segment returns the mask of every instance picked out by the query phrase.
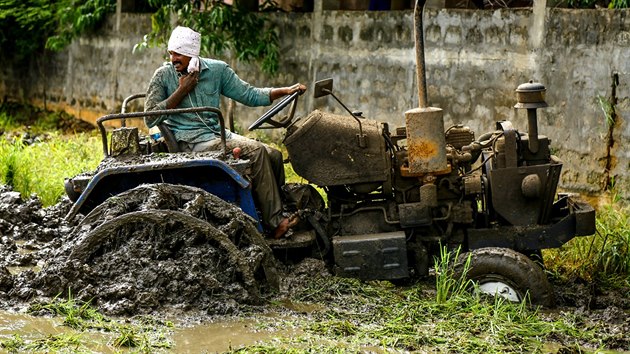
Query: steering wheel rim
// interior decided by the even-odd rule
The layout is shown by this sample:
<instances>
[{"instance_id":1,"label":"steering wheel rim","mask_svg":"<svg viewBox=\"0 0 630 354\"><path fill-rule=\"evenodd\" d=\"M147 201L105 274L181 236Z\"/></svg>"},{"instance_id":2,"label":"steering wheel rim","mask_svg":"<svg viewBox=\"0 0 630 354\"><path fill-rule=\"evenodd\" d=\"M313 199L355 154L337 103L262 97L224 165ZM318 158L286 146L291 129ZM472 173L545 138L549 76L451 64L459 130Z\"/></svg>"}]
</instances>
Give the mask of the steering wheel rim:
<instances>
[{"instance_id":1,"label":"steering wheel rim","mask_svg":"<svg viewBox=\"0 0 630 354\"><path fill-rule=\"evenodd\" d=\"M260 127L264 123L269 121L283 109L291 103L294 103L287 118L283 119L282 124L290 122L293 118L295 111L295 104L301 92L297 91L290 95L285 97L268 111L265 113L249 126L248 130L251 131L256 129Z\"/></svg>"}]
</instances>

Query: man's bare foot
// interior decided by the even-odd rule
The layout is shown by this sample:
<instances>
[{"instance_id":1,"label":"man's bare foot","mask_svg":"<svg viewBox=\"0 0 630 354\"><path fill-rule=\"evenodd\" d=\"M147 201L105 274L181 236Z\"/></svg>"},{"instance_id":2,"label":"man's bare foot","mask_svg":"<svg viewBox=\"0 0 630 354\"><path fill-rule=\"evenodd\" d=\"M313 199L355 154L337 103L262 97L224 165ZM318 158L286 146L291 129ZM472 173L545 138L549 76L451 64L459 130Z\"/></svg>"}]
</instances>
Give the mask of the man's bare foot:
<instances>
[{"instance_id":1,"label":"man's bare foot","mask_svg":"<svg viewBox=\"0 0 630 354\"><path fill-rule=\"evenodd\" d=\"M299 217L296 215L294 215L288 218L284 218L276 228L273 235L274 239L278 239L282 237L287 233L289 229L295 226L299 221Z\"/></svg>"}]
</instances>

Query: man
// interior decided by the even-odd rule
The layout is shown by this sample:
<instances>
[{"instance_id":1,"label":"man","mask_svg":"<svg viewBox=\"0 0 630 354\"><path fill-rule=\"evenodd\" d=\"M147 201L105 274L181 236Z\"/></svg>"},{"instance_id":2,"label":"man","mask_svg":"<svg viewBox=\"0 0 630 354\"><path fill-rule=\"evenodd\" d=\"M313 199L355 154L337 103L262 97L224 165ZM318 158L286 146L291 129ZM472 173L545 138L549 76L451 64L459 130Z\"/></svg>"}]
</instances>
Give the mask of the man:
<instances>
[{"instance_id":1,"label":"man","mask_svg":"<svg viewBox=\"0 0 630 354\"><path fill-rule=\"evenodd\" d=\"M274 88L257 88L240 79L236 74L225 62L199 57L201 38L200 34L189 28L178 26L172 33L168 43L169 61L156 70L149 84L145 101L145 111L208 106L219 107L221 94L248 106L259 106L270 105L275 99L297 92L304 92L307 87L298 83L290 87ZM284 172L282 164L282 154L278 151L270 148L257 141L243 137L234 133L226 132L228 148L241 147L241 157L252 162L252 179L253 195L262 214L262 221L275 238L282 237L295 221L283 217L279 185L284 183ZM164 122L172 130L181 150L194 152L215 150L220 148L220 126L215 114L208 112L190 113L146 118L145 122L150 128Z\"/></svg>"}]
</instances>

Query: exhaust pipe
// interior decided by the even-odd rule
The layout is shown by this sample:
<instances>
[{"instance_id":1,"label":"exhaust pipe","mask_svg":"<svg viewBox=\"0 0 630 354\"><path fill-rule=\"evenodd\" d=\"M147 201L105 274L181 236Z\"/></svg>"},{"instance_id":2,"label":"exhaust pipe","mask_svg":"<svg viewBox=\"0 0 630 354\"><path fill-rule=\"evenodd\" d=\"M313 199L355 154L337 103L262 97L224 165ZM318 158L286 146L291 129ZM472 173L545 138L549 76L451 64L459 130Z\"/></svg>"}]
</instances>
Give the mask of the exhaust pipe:
<instances>
[{"instance_id":1,"label":"exhaust pipe","mask_svg":"<svg viewBox=\"0 0 630 354\"><path fill-rule=\"evenodd\" d=\"M442 109L434 107L428 107L424 53L423 25L422 21L423 9L426 0L417 0L414 12L416 65L419 107L405 112L406 129L408 150L408 171L402 172L408 175L420 177L429 174L442 174L450 172L447 162L444 130L443 113Z\"/></svg>"}]
</instances>

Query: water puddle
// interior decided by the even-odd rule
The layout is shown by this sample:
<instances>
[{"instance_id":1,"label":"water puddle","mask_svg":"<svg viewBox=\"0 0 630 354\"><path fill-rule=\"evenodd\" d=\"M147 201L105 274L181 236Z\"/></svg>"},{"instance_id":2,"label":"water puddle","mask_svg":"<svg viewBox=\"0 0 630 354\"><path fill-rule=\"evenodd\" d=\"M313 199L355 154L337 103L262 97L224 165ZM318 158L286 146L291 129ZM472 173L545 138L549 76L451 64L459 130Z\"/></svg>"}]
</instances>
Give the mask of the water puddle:
<instances>
[{"instance_id":1,"label":"water puddle","mask_svg":"<svg viewBox=\"0 0 630 354\"><path fill-rule=\"evenodd\" d=\"M181 353L210 353L223 352L245 346L253 345L259 342L270 340L275 337L295 336L299 331L292 329L281 329L262 326L262 322L255 319L229 319L210 323L190 324L177 325L166 333L166 338L173 346L167 349L156 349L156 352ZM50 337L67 335L72 336L79 336L81 343L91 351L95 353L120 353L122 349L113 345L116 334L96 331L89 331L79 332L63 325L63 318L36 317L25 314L0 311L0 343L18 337L27 342L40 341Z\"/></svg>"},{"instance_id":2,"label":"water puddle","mask_svg":"<svg viewBox=\"0 0 630 354\"><path fill-rule=\"evenodd\" d=\"M71 335L77 335L77 332L66 326L64 326L61 319L57 318L36 317L24 314L12 313L2 311L0 314L0 341L4 342L18 337L26 342L42 341L56 336ZM113 353L118 350L110 344L113 340L113 336L107 333L91 332L79 334L86 347L97 353Z\"/></svg>"},{"instance_id":3,"label":"water puddle","mask_svg":"<svg viewBox=\"0 0 630 354\"><path fill-rule=\"evenodd\" d=\"M257 321L248 319L244 320L231 320L197 325L186 328L179 328L174 330L174 334L172 338L175 345L170 352L179 353L222 352L246 346L253 345L259 342L270 340L275 337L285 337L295 335L299 332L292 329L263 328Z\"/></svg>"}]
</instances>

